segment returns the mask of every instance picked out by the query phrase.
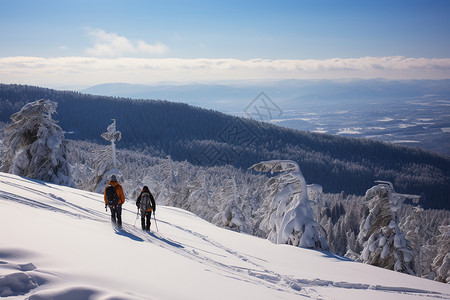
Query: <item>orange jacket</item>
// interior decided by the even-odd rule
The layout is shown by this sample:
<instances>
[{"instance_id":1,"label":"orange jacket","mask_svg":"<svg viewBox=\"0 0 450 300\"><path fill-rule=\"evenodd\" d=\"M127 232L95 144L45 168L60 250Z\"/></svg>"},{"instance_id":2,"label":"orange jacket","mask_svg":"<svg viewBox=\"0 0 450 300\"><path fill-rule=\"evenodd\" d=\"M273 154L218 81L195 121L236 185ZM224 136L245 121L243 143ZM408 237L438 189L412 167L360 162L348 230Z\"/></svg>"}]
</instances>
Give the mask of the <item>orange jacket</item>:
<instances>
[{"instance_id":1,"label":"orange jacket","mask_svg":"<svg viewBox=\"0 0 450 300\"><path fill-rule=\"evenodd\" d=\"M109 181L108 185L110 184L115 186L116 192L118 196L119 200L118 205L122 204L125 202L125 198L122 186L116 181L114 182ZM106 196L106 186L105 188L104 197L105 204L106 206L108 202Z\"/></svg>"}]
</instances>

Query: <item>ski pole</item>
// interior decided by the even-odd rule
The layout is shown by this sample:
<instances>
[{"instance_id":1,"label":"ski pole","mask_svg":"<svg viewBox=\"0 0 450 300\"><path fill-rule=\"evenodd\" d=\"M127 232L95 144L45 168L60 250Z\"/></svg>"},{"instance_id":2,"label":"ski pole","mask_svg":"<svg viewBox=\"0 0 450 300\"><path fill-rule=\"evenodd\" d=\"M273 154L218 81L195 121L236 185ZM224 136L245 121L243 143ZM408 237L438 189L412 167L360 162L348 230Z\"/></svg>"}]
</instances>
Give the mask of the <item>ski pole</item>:
<instances>
[{"instance_id":1,"label":"ski pole","mask_svg":"<svg viewBox=\"0 0 450 300\"><path fill-rule=\"evenodd\" d=\"M153 211L154 218L157 231L159 232L159 230L157 224L155 213L155 211Z\"/></svg>"}]
</instances>

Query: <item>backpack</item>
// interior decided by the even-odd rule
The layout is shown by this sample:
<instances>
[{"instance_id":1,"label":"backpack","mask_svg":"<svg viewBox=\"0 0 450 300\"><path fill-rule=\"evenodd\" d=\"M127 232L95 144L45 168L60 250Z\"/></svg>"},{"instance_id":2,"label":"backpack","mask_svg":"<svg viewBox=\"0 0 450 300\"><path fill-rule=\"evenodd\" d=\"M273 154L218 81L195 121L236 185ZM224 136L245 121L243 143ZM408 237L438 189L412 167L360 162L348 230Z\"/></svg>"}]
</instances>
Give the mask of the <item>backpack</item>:
<instances>
[{"instance_id":1,"label":"backpack","mask_svg":"<svg viewBox=\"0 0 450 300\"><path fill-rule=\"evenodd\" d=\"M109 206L114 206L118 204L119 200L119 198L116 192L115 186L110 184L108 184L105 190L107 202Z\"/></svg>"},{"instance_id":2,"label":"backpack","mask_svg":"<svg viewBox=\"0 0 450 300\"><path fill-rule=\"evenodd\" d=\"M151 207L152 209L150 193L148 192L144 192L141 194L140 207L141 211L146 211L150 210Z\"/></svg>"}]
</instances>

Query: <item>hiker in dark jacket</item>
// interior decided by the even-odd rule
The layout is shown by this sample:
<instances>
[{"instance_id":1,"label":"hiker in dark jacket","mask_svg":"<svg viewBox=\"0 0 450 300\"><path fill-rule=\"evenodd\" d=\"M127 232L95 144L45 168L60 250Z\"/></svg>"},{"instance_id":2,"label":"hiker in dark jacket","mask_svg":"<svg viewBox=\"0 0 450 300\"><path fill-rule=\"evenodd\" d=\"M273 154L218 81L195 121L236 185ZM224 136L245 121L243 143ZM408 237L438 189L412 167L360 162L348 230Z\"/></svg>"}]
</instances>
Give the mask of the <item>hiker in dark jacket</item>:
<instances>
[{"instance_id":1,"label":"hiker in dark jacket","mask_svg":"<svg viewBox=\"0 0 450 300\"><path fill-rule=\"evenodd\" d=\"M109 206L111 213L111 218L112 224L120 228L122 227L122 221L121 217L122 209L122 205L125 201L125 198L122 186L119 184L115 175L112 175L108 183L108 184L105 188L104 196L105 206ZM116 203L112 204L109 202L108 195L108 188L109 186L113 186L116 193L117 197Z\"/></svg>"},{"instance_id":2,"label":"hiker in dark jacket","mask_svg":"<svg viewBox=\"0 0 450 300\"><path fill-rule=\"evenodd\" d=\"M136 204L141 213L141 221L142 229L145 230L149 231L150 230L151 220L151 213L156 211L156 206L154 198L147 186L144 186L143 189L137 199Z\"/></svg>"}]
</instances>

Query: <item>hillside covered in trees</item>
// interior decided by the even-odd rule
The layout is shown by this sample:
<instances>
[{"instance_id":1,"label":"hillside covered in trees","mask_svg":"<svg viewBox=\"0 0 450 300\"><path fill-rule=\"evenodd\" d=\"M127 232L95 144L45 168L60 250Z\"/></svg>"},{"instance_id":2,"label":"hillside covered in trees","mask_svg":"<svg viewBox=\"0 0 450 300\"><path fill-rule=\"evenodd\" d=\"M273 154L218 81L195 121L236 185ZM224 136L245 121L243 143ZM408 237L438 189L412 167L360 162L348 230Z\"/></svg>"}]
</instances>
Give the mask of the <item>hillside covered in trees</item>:
<instances>
[{"instance_id":1,"label":"hillside covered in trees","mask_svg":"<svg viewBox=\"0 0 450 300\"><path fill-rule=\"evenodd\" d=\"M115 119L101 136L112 145L106 146L84 141L67 141L62 130L50 116L56 112L57 103L49 100L38 100L27 104L18 112L12 115L10 124L0 123L0 169L35 180L60 183L71 186L75 185L80 189L101 193L112 174L116 175L124 188L127 201L133 203L144 185L149 186L159 204L186 209L216 225L268 239L273 242L336 253L358 261L409 274L449 283L450 277L449 210L428 210L404 204L405 199L417 199L416 195L398 194L391 182L377 181L378 185L367 190L364 196L324 193L321 185L308 184L297 163L290 160L274 160L260 162L245 170L228 165L220 166L194 165L186 161L179 162L153 156L145 150L120 149L116 154L115 143L121 141L121 132L117 131ZM251 169L262 174L256 174Z\"/></svg>"},{"instance_id":2,"label":"hillside covered in trees","mask_svg":"<svg viewBox=\"0 0 450 300\"><path fill-rule=\"evenodd\" d=\"M47 99L58 102L58 110L55 118L64 130L72 133L66 135L68 139L93 141L105 144L100 135L112 119L116 119L118 128L122 133L122 139L117 147L145 151L153 155L164 157L169 154L174 160L207 166L228 164L245 169L261 161L275 159L289 159L298 162L309 183L317 183L323 186L324 192L362 195L377 180L392 181L399 193L417 194L421 196L420 204L425 208L450 209L450 158L415 148L410 148L369 140L298 131L248 119L238 118L210 110L194 107L184 104L158 100L134 100L122 98L95 96L66 91L59 91L29 86L0 84L0 122L10 122L9 117L27 103L41 99Z\"/></svg>"}]
</instances>

